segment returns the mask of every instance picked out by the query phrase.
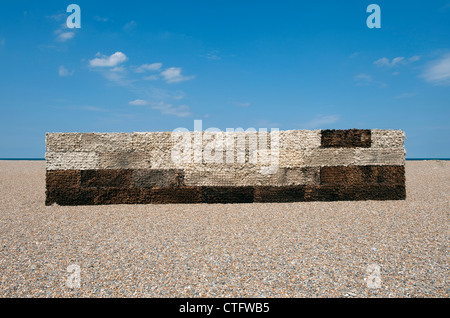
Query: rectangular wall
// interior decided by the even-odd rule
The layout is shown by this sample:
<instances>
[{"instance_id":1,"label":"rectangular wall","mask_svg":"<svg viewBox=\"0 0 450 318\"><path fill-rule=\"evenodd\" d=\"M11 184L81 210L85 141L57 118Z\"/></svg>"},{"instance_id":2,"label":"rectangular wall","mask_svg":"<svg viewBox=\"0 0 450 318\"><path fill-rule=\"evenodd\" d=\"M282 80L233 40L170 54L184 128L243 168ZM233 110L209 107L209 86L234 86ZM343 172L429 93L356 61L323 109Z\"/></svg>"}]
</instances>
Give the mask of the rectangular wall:
<instances>
[{"instance_id":1,"label":"rectangular wall","mask_svg":"<svg viewBox=\"0 0 450 318\"><path fill-rule=\"evenodd\" d=\"M73 205L175 203L234 203L356 200L393 200L406 199L404 163L405 165L404 132L397 130L301 130L281 131L276 135L266 132L222 132L218 133L198 132L173 133L169 132L115 133L47 133L46 138L46 204Z\"/></svg>"}]
</instances>

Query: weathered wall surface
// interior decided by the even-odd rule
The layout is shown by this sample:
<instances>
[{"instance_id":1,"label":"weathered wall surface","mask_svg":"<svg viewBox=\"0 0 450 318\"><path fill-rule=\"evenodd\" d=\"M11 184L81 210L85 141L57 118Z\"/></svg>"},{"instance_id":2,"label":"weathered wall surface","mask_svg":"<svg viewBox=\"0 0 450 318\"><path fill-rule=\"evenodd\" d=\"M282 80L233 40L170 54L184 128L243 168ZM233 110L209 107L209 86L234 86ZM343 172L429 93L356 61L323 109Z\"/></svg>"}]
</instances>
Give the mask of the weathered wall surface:
<instances>
[{"instance_id":1,"label":"weathered wall surface","mask_svg":"<svg viewBox=\"0 0 450 318\"><path fill-rule=\"evenodd\" d=\"M280 131L277 136L267 132L187 132L183 133L161 132L111 133L47 133L46 138L46 166L47 206L56 203L62 205L105 204L174 203L216 203L357 200L393 200L406 198L404 163L405 165L404 132L399 130L304 130ZM263 169L277 167L270 173Z\"/></svg>"}]
</instances>

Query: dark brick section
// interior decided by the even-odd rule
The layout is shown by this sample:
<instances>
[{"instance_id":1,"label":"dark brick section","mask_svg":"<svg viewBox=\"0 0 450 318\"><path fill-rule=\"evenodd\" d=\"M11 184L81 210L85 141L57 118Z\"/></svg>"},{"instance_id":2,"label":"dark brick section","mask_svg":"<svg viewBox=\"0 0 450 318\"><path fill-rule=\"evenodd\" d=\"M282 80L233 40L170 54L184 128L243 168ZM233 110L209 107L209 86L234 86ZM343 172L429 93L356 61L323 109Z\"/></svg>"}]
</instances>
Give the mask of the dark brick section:
<instances>
[{"instance_id":1,"label":"dark brick section","mask_svg":"<svg viewBox=\"0 0 450 318\"><path fill-rule=\"evenodd\" d=\"M111 188L107 189L85 188L81 189L71 188L52 189L47 191L46 206L55 203L61 205L96 205L119 204L165 204L188 203L247 203L258 202L262 203L273 202L331 201L381 200L404 200L406 196L406 190L404 185L373 184L364 186L345 186L327 185L274 187L266 186L244 187L204 187L152 188Z\"/></svg>"},{"instance_id":2,"label":"dark brick section","mask_svg":"<svg viewBox=\"0 0 450 318\"><path fill-rule=\"evenodd\" d=\"M202 203L202 187L180 187L178 188L154 188L150 189L151 197L151 203L156 204L181 203Z\"/></svg>"},{"instance_id":3,"label":"dark brick section","mask_svg":"<svg viewBox=\"0 0 450 318\"><path fill-rule=\"evenodd\" d=\"M254 187L248 186L237 187L229 186L220 187L202 186L202 203L252 203L254 200Z\"/></svg>"},{"instance_id":4,"label":"dark brick section","mask_svg":"<svg viewBox=\"0 0 450 318\"><path fill-rule=\"evenodd\" d=\"M242 186L238 187L230 186L197 186L189 187L184 185L183 172L175 169L162 171L158 170L62 170L46 172L46 206L55 203L61 205L92 205L115 204L157 204L180 203L241 203L264 202L282 202L360 200L402 200L406 199L405 178L405 166L354 166L344 167L337 167L322 167L320 173L320 185L279 186Z\"/></svg>"},{"instance_id":5,"label":"dark brick section","mask_svg":"<svg viewBox=\"0 0 450 318\"><path fill-rule=\"evenodd\" d=\"M311 201L349 201L372 200L404 200L406 197L406 189L404 185L385 185L377 184L379 185L353 186L346 186L324 185L316 186L312 194Z\"/></svg>"},{"instance_id":6,"label":"dark brick section","mask_svg":"<svg viewBox=\"0 0 450 318\"><path fill-rule=\"evenodd\" d=\"M331 185L344 185L348 186L353 185L358 185L362 187L372 184L382 184L401 185L405 185L405 170L404 166L346 166L348 167L340 166L328 166L321 169L320 183L324 185L328 184Z\"/></svg>"},{"instance_id":7,"label":"dark brick section","mask_svg":"<svg viewBox=\"0 0 450 318\"><path fill-rule=\"evenodd\" d=\"M131 187L132 174L132 170L126 169L104 169L102 170L81 170L81 187L84 188L127 188Z\"/></svg>"},{"instance_id":8,"label":"dark brick section","mask_svg":"<svg viewBox=\"0 0 450 318\"><path fill-rule=\"evenodd\" d=\"M367 148L371 147L371 130L351 129L347 130L322 130L321 135L321 147L326 148L336 148L340 147L351 148L362 147Z\"/></svg>"},{"instance_id":9,"label":"dark brick section","mask_svg":"<svg viewBox=\"0 0 450 318\"><path fill-rule=\"evenodd\" d=\"M82 205L92 205L97 204L96 199L98 195L98 189L93 188L89 189L73 188L55 188L53 189L47 189L46 194L46 205L50 205L54 203L61 205L69 206Z\"/></svg>"},{"instance_id":10,"label":"dark brick section","mask_svg":"<svg viewBox=\"0 0 450 318\"><path fill-rule=\"evenodd\" d=\"M142 170L134 170L132 178L133 182L133 187L138 188L164 187L178 187L184 185L184 174L182 170L178 169L166 169L168 170L160 169L144 169Z\"/></svg>"},{"instance_id":11,"label":"dark brick section","mask_svg":"<svg viewBox=\"0 0 450 318\"><path fill-rule=\"evenodd\" d=\"M149 191L145 189L125 188L109 188L107 189L99 189L97 194L94 200L94 204L98 205L119 204L146 204L151 203L151 196Z\"/></svg>"},{"instance_id":12,"label":"dark brick section","mask_svg":"<svg viewBox=\"0 0 450 318\"><path fill-rule=\"evenodd\" d=\"M46 171L46 189L72 188L80 188L80 170L56 170L54 171Z\"/></svg>"},{"instance_id":13,"label":"dark brick section","mask_svg":"<svg viewBox=\"0 0 450 318\"><path fill-rule=\"evenodd\" d=\"M281 187L269 186L254 186L254 202L268 203L269 202L292 202L305 201L307 197L306 195L306 186L285 186Z\"/></svg>"}]
</instances>

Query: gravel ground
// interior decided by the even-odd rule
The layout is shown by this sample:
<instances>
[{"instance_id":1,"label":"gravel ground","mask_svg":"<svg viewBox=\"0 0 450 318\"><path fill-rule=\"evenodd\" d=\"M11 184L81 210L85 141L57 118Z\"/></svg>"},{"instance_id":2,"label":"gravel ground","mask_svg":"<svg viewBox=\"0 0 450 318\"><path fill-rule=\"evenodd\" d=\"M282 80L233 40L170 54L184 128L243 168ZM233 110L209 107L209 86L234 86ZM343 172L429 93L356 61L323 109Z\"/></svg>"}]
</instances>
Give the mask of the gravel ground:
<instances>
[{"instance_id":1,"label":"gravel ground","mask_svg":"<svg viewBox=\"0 0 450 318\"><path fill-rule=\"evenodd\" d=\"M45 189L45 162L0 161L0 297L449 297L448 253L450 198L450 161L406 162L407 201L326 202L259 204L124 205L64 207L44 205ZM68 288L69 268L72 263L80 267L80 287ZM368 265L381 269L375 285L369 284L376 273L369 276Z\"/></svg>"}]
</instances>

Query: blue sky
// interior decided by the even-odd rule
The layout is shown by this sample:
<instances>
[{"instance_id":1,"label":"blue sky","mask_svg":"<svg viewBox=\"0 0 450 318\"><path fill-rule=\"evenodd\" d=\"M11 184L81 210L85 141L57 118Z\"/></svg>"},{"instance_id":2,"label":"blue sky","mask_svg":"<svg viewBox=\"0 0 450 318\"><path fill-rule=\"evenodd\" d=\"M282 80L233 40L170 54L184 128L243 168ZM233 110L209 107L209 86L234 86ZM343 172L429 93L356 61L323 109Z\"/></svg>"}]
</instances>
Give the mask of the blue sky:
<instances>
[{"instance_id":1,"label":"blue sky","mask_svg":"<svg viewBox=\"0 0 450 318\"><path fill-rule=\"evenodd\" d=\"M46 132L93 132L171 131L180 126L193 130L194 119L203 119L203 127L231 128L328 129L368 128L403 129L407 136L407 157L450 157L450 0L425 1L209 1L73 1L69 2L59 1L2 1L0 15L0 157L44 157ZM81 29L70 29L66 27L67 7L72 2L81 7ZM381 7L381 29L368 29L366 7L373 2Z\"/></svg>"}]
</instances>

